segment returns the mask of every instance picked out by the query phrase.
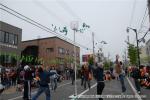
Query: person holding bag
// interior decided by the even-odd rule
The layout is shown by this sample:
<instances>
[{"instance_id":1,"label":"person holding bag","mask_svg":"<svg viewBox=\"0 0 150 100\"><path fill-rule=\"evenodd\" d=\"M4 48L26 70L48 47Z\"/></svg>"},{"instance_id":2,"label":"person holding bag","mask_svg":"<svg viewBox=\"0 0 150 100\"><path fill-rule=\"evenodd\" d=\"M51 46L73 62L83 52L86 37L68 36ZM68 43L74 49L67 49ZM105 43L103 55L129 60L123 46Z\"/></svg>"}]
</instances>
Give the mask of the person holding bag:
<instances>
[{"instance_id":1,"label":"person holding bag","mask_svg":"<svg viewBox=\"0 0 150 100\"><path fill-rule=\"evenodd\" d=\"M90 72L87 65L86 64L84 71L84 89L86 89L86 84L88 84L89 90L91 86L90 85L90 80L91 76L89 79Z\"/></svg>"},{"instance_id":2,"label":"person holding bag","mask_svg":"<svg viewBox=\"0 0 150 100\"><path fill-rule=\"evenodd\" d=\"M89 78L87 79L92 80L93 78L91 72L89 72Z\"/></svg>"},{"instance_id":3,"label":"person holding bag","mask_svg":"<svg viewBox=\"0 0 150 100\"><path fill-rule=\"evenodd\" d=\"M123 70L122 62L120 61L119 63L119 55L116 55L116 66L115 67L117 75L118 74L121 85L122 89L122 95L126 90L126 89L124 81L124 74L125 74Z\"/></svg>"}]
</instances>

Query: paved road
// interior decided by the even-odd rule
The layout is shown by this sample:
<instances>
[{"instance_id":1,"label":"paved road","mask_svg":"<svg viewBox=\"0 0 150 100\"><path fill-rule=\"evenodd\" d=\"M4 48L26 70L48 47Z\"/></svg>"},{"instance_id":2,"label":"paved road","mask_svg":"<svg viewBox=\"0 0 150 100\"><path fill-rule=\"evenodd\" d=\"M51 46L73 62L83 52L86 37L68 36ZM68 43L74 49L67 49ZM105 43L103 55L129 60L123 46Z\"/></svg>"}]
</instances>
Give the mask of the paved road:
<instances>
[{"instance_id":1,"label":"paved road","mask_svg":"<svg viewBox=\"0 0 150 100\"><path fill-rule=\"evenodd\" d=\"M55 93L54 91L51 91L52 99L53 100L71 100L68 98L74 94L74 86L73 84L72 86L70 81L64 81L62 82L58 85L57 91L56 89ZM104 90L103 95L121 95L120 81L114 80L110 81L105 81L105 86ZM96 95L96 83L93 79L93 81L91 81L91 86L92 86L90 90L85 90L80 84L80 80L77 81L77 86L78 96L81 97L81 95ZM22 100L22 93L16 92L15 93L5 94L4 94L0 96L0 100ZM132 79L125 79L125 82L127 89L126 93L124 94L125 96L130 95L134 95L137 93L134 93L134 85ZM118 97L118 100L150 100L149 94L150 92L150 90L142 88L142 95L144 95L148 97L146 98L141 98L143 99L137 98L128 99L126 98L119 99ZM45 100L45 96L43 93L39 98L38 100ZM112 99L104 98L104 100L117 100L117 98ZM36 90L37 89L32 90L32 94L33 94L37 91ZM85 99L88 100L98 100L93 98L88 98L90 99ZM133 87L130 86L133 85ZM84 99L79 99L82 100ZM128 82L129 81L131 82Z\"/></svg>"}]
</instances>

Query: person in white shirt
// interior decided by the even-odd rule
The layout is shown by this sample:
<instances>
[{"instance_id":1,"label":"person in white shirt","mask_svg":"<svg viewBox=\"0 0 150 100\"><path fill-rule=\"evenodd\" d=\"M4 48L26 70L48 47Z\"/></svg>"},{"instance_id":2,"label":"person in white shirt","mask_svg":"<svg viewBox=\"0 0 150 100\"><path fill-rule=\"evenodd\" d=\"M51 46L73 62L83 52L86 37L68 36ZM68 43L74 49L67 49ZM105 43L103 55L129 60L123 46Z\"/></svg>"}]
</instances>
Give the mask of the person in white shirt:
<instances>
[{"instance_id":1,"label":"person in white shirt","mask_svg":"<svg viewBox=\"0 0 150 100\"><path fill-rule=\"evenodd\" d=\"M50 71L51 72L53 72L57 73L51 76L50 77L50 81L52 90L54 90L55 91L57 87L57 77L58 75L56 70L55 67L52 67Z\"/></svg>"}]
</instances>

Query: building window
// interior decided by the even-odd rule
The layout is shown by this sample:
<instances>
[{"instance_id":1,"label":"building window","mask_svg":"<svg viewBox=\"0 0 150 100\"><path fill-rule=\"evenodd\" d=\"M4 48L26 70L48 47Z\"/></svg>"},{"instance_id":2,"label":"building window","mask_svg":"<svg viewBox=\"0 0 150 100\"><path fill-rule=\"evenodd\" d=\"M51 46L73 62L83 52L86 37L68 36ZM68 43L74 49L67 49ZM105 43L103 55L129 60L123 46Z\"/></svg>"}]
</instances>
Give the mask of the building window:
<instances>
[{"instance_id":1,"label":"building window","mask_svg":"<svg viewBox=\"0 0 150 100\"><path fill-rule=\"evenodd\" d=\"M58 49L58 53L61 54L65 54L65 49L60 47Z\"/></svg>"},{"instance_id":2,"label":"building window","mask_svg":"<svg viewBox=\"0 0 150 100\"><path fill-rule=\"evenodd\" d=\"M49 53L54 52L54 48L46 48L46 52Z\"/></svg>"},{"instance_id":3,"label":"building window","mask_svg":"<svg viewBox=\"0 0 150 100\"><path fill-rule=\"evenodd\" d=\"M62 48L63 51L62 54L65 54L65 50L66 49Z\"/></svg>"},{"instance_id":4,"label":"building window","mask_svg":"<svg viewBox=\"0 0 150 100\"><path fill-rule=\"evenodd\" d=\"M15 34L9 34L9 44L13 44L14 45L15 44L14 35Z\"/></svg>"},{"instance_id":5,"label":"building window","mask_svg":"<svg viewBox=\"0 0 150 100\"><path fill-rule=\"evenodd\" d=\"M65 49L60 47L58 49L58 53L61 54L65 54Z\"/></svg>"},{"instance_id":6,"label":"building window","mask_svg":"<svg viewBox=\"0 0 150 100\"><path fill-rule=\"evenodd\" d=\"M14 44L17 45L18 43L18 35L14 35Z\"/></svg>"},{"instance_id":7,"label":"building window","mask_svg":"<svg viewBox=\"0 0 150 100\"><path fill-rule=\"evenodd\" d=\"M79 57L79 53L77 53L77 57Z\"/></svg>"},{"instance_id":8,"label":"building window","mask_svg":"<svg viewBox=\"0 0 150 100\"><path fill-rule=\"evenodd\" d=\"M66 50L66 55L69 55L69 50Z\"/></svg>"},{"instance_id":9,"label":"building window","mask_svg":"<svg viewBox=\"0 0 150 100\"><path fill-rule=\"evenodd\" d=\"M5 43L9 43L9 33L5 32L4 41Z\"/></svg>"},{"instance_id":10,"label":"building window","mask_svg":"<svg viewBox=\"0 0 150 100\"><path fill-rule=\"evenodd\" d=\"M61 54L62 54L63 51L62 48L59 47L58 49L58 53Z\"/></svg>"},{"instance_id":11,"label":"building window","mask_svg":"<svg viewBox=\"0 0 150 100\"><path fill-rule=\"evenodd\" d=\"M15 34L2 31L0 31L0 42L5 43L12 44L13 45L17 45L18 43L18 35Z\"/></svg>"},{"instance_id":12,"label":"building window","mask_svg":"<svg viewBox=\"0 0 150 100\"><path fill-rule=\"evenodd\" d=\"M0 42L3 42L4 44L4 39L5 33L2 31L0 31Z\"/></svg>"},{"instance_id":13,"label":"building window","mask_svg":"<svg viewBox=\"0 0 150 100\"><path fill-rule=\"evenodd\" d=\"M75 57L74 56L74 52L72 50L71 56Z\"/></svg>"}]
</instances>

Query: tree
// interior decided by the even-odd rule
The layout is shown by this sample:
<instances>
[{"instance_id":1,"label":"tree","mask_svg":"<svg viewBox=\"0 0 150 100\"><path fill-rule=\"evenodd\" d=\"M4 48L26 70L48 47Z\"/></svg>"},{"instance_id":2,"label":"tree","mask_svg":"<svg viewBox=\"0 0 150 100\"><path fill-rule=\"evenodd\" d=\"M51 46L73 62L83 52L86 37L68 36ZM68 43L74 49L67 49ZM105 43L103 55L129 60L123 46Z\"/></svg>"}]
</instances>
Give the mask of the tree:
<instances>
[{"instance_id":1,"label":"tree","mask_svg":"<svg viewBox=\"0 0 150 100\"><path fill-rule=\"evenodd\" d=\"M93 57L90 57L88 60L89 65L93 65L94 64L94 60Z\"/></svg>"},{"instance_id":2,"label":"tree","mask_svg":"<svg viewBox=\"0 0 150 100\"><path fill-rule=\"evenodd\" d=\"M137 55L137 47L136 47L132 44L127 44L129 45L128 48L128 57L130 60L131 65L137 65L138 58Z\"/></svg>"},{"instance_id":3,"label":"tree","mask_svg":"<svg viewBox=\"0 0 150 100\"><path fill-rule=\"evenodd\" d=\"M105 71L106 70L109 70L110 66L110 62L106 61L105 61L103 66L104 66Z\"/></svg>"}]
</instances>

